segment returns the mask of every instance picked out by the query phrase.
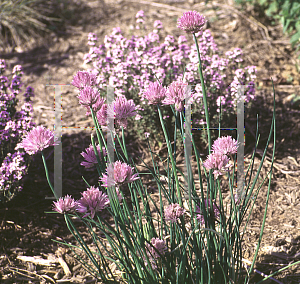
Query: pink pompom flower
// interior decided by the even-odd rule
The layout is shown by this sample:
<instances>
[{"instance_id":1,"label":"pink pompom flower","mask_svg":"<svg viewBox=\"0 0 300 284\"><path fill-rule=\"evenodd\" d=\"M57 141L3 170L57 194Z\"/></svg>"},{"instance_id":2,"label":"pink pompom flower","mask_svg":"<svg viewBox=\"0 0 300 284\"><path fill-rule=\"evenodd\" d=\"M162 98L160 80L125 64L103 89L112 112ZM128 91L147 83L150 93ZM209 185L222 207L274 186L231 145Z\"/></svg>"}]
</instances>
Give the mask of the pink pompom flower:
<instances>
[{"instance_id":1,"label":"pink pompom flower","mask_svg":"<svg viewBox=\"0 0 300 284\"><path fill-rule=\"evenodd\" d=\"M95 88L88 86L81 89L80 93L77 97L79 98L79 102L81 105L91 107L98 102L98 103L103 104L105 100L106 99L101 98L99 93ZM100 102L97 101L101 100L100 101Z\"/></svg>"},{"instance_id":2,"label":"pink pompom flower","mask_svg":"<svg viewBox=\"0 0 300 284\"><path fill-rule=\"evenodd\" d=\"M158 238L152 238L150 244L151 242L152 246L148 243L146 243L146 251L147 255L149 258L152 269L157 269L156 260L157 259L158 259L162 256L167 252L167 248L166 243L165 241ZM145 257L143 257L145 262L146 267L148 264Z\"/></svg>"},{"instance_id":3,"label":"pink pompom flower","mask_svg":"<svg viewBox=\"0 0 300 284\"><path fill-rule=\"evenodd\" d=\"M214 152L208 156L206 161L203 163L204 167L208 170L214 169L213 175L214 174L216 179L217 177L218 179L219 175L222 175L222 171L228 171L232 165L230 164L229 163L230 158L225 155L221 154L218 152Z\"/></svg>"},{"instance_id":4,"label":"pink pompom flower","mask_svg":"<svg viewBox=\"0 0 300 284\"><path fill-rule=\"evenodd\" d=\"M168 87L166 93L166 97L163 102L163 103L168 105L173 104L175 104L175 110L180 112L183 111L185 98L186 98L187 83L186 83L179 79L179 80L172 82Z\"/></svg>"},{"instance_id":5,"label":"pink pompom flower","mask_svg":"<svg viewBox=\"0 0 300 284\"><path fill-rule=\"evenodd\" d=\"M42 151L50 146L54 146L58 144L55 143L54 133L50 130L47 129L42 126L38 126L34 128L25 136L25 137L20 144L29 155L32 155Z\"/></svg>"},{"instance_id":6,"label":"pink pompom flower","mask_svg":"<svg viewBox=\"0 0 300 284\"><path fill-rule=\"evenodd\" d=\"M107 107L107 113L108 117L114 118L116 121L117 127L122 127L126 128L128 123L127 118L137 115L136 108L135 104L134 104L133 100L128 100L123 96L119 96L113 103Z\"/></svg>"},{"instance_id":7,"label":"pink pompom flower","mask_svg":"<svg viewBox=\"0 0 300 284\"><path fill-rule=\"evenodd\" d=\"M206 21L205 17L198 12L196 11L190 11L183 13L182 17L178 19L177 26L179 28L184 31L188 33L192 33L194 34L202 30L203 27L207 21Z\"/></svg>"},{"instance_id":8,"label":"pink pompom flower","mask_svg":"<svg viewBox=\"0 0 300 284\"><path fill-rule=\"evenodd\" d=\"M78 206L77 211L84 214L83 218L89 216L91 216L91 218L94 218L96 212L99 212L109 206L110 202L108 196L97 188L96 189L93 185L91 187L82 193L81 192L82 196L81 198L78 202Z\"/></svg>"},{"instance_id":9,"label":"pink pompom flower","mask_svg":"<svg viewBox=\"0 0 300 284\"><path fill-rule=\"evenodd\" d=\"M74 212L78 208L78 204L71 196L67 195L64 197L59 199L58 201L54 202L53 209L55 211L62 214L69 212L69 213Z\"/></svg>"},{"instance_id":10,"label":"pink pompom flower","mask_svg":"<svg viewBox=\"0 0 300 284\"><path fill-rule=\"evenodd\" d=\"M127 183L132 182L135 180L139 179L138 174L133 174L133 168L126 164L119 161L117 161L112 165L111 163L107 168L107 174L103 174L103 178L98 179L103 182L103 186L106 187L110 187L116 185L118 186Z\"/></svg>"},{"instance_id":11,"label":"pink pompom flower","mask_svg":"<svg viewBox=\"0 0 300 284\"><path fill-rule=\"evenodd\" d=\"M143 93L143 97L147 99L149 102L149 104L153 104L156 105L162 103L166 96L166 88L161 85L157 82L152 83L152 81L149 85L149 86L145 92Z\"/></svg>"},{"instance_id":12,"label":"pink pompom flower","mask_svg":"<svg viewBox=\"0 0 300 284\"><path fill-rule=\"evenodd\" d=\"M172 203L167 208L166 207L164 211L165 219L166 221L175 222L185 213L185 209L183 209L180 205L176 203Z\"/></svg>"},{"instance_id":13,"label":"pink pompom flower","mask_svg":"<svg viewBox=\"0 0 300 284\"><path fill-rule=\"evenodd\" d=\"M152 247L147 243L146 245L148 249L152 256L156 259L160 257L160 255L164 255L166 253L167 249L165 241L158 238L152 238L151 241Z\"/></svg>"},{"instance_id":14,"label":"pink pompom flower","mask_svg":"<svg viewBox=\"0 0 300 284\"><path fill-rule=\"evenodd\" d=\"M76 87L80 89L84 89L83 88L88 86L92 86L96 84L96 76L93 74L87 71L78 71L76 75L74 76L72 81L71 84Z\"/></svg>"},{"instance_id":15,"label":"pink pompom flower","mask_svg":"<svg viewBox=\"0 0 300 284\"><path fill-rule=\"evenodd\" d=\"M222 136L224 137L220 137L214 141L212 148L215 153L219 153L225 155L233 154L237 153L238 145L239 144L235 139L230 136Z\"/></svg>"},{"instance_id":16,"label":"pink pompom flower","mask_svg":"<svg viewBox=\"0 0 300 284\"><path fill-rule=\"evenodd\" d=\"M98 112L97 110L96 116L98 120L99 125L105 126L106 124L107 126L107 104L103 104L100 110Z\"/></svg>"},{"instance_id":17,"label":"pink pompom flower","mask_svg":"<svg viewBox=\"0 0 300 284\"><path fill-rule=\"evenodd\" d=\"M94 165L98 163L97 160L94 150L93 146L91 143L89 147L85 149L86 153L84 152L81 153L81 154L86 161L84 161L79 165L81 165L88 169L93 167ZM100 145L98 145L96 146L99 157L101 159ZM103 154L104 156L106 155L106 151L104 146L102 149L103 150Z\"/></svg>"}]
</instances>

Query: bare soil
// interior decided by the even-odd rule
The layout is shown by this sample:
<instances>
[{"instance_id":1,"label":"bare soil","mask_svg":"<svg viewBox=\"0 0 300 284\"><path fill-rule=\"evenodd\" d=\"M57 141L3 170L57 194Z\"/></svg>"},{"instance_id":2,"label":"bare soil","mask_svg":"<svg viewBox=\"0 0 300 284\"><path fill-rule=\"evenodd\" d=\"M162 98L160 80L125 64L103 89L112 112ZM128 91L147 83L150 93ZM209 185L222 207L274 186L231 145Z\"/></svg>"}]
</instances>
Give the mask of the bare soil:
<instances>
[{"instance_id":1,"label":"bare soil","mask_svg":"<svg viewBox=\"0 0 300 284\"><path fill-rule=\"evenodd\" d=\"M246 166L254 148L256 125L256 114L259 113L259 125L260 141L255 159L257 168L267 140L271 123L273 98L271 76L275 86L276 96L276 153L264 234L251 283L255 283L262 279L261 273L268 275L286 265L300 260L299 178L300 168L300 153L299 149L300 129L300 110L291 103L290 94L300 95L299 74L295 66L297 58L289 43L289 39L283 35L281 25L273 26L270 20L261 16L259 12L250 7L244 10L236 8L232 2L215 1L208 4L179 1L162 1L158 4L151 1L105 1L105 5L100 1L81 0L74 3L73 16L61 32L49 35L32 45L30 49L17 48L0 55L5 59L10 70L17 64L22 64L24 73L23 80L26 86L33 86L36 94L33 103L35 123L53 130L54 120L54 88L46 85L62 84L63 164L63 195L70 194L76 198L80 198L80 194L86 187L82 175L92 184L97 184L97 175L93 172L88 172L79 164L82 160L80 154L90 143L90 129L83 129L92 125L85 115L85 110L79 106L75 88L68 85L78 70L83 70L83 55L88 52L87 37L89 32L95 32L102 44L105 35L110 33L114 27L120 26L125 35L129 34L128 26L135 24L135 14L140 10L144 10L149 26L156 20L161 20L168 34L177 35L183 34L176 26L177 19L184 11L196 10L206 15L209 21L208 25L221 53L238 46L243 49L245 65L254 65L258 67L257 79L258 87L255 101L246 118ZM11 202L0 208L0 275L1 283L96 283L73 257L70 251L52 240L63 239L74 244L74 239L68 230L62 215L44 213L51 210L53 200L44 198L51 195L40 155L36 155L26 178L23 191ZM268 180L263 185L257 200L245 238L244 247L246 264L253 259L266 203ZM128 151L135 159L139 156L150 162L146 141L137 140L133 133L127 132ZM300 283L300 266L296 265L264 283ZM53 260L52 264L35 264L31 261L21 260L22 256L40 257L46 260ZM53 148L45 150L51 178L53 181ZM264 164L261 176L265 176L270 168L271 146L267 153L267 160ZM163 155L167 154L165 144L160 149L155 141L151 141L151 147ZM200 152L206 153L204 145L199 144ZM151 186L151 181L145 178L144 183Z\"/></svg>"}]
</instances>

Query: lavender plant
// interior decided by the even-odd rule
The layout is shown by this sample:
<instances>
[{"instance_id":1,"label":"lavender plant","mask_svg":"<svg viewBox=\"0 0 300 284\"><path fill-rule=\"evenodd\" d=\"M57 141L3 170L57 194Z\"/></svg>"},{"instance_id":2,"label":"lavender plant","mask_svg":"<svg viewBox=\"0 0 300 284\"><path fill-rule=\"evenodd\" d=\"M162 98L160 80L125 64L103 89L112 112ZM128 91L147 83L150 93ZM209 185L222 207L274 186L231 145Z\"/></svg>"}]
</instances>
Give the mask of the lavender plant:
<instances>
[{"instance_id":1,"label":"lavender plant","mask_svg":"<svg viewBox=\"0 0 300 284\"><path fill-rule=\"evenodd\" d=\"M263 233L269 196L275 149L275 90L273 117L268 140L258 171L252 181L255 149L247 173L250 169L250 178L244 180L243 194L235 192L236 174L230 169L236 164L236 155L239 145L235 139L229 136L217 138L212 144L209 127L210 123L207 93L202 68L202 63L196 35L203 27L207 20L196 11L184 13L178 21L178 27L185 31L193 34L198 54L198 71L200 76L207 130L208 158L203 163L192 134L190 137L197 163L198 176L194 176L189 164L184 126L185 115L184 110L192 100L193 94L188 92L186 85L173 82L166 88L157 82L152 82L143 92L144 100L156 106L168 150L167 166L163 168L167 173L167 186L161 182L161 170L154 161L154 155L149 144L149 149L153 162L153 169L144 163L149 172L155 180L159 194L159 203L155 202L143 182L134 162L127 151L124 130L128 128L128 119L136 114L136 104L122 95L117 97L111 104L106 103L97 87L97 76L91 72L79 71L74 77L72 83L79 91L79 103L90 111L95 125L98 143L91 134L91 145L82 155L86 161L81 164L88 168L95 166L99 176L98 185L91 185L83 178L87 186L80 199L75 201L70 195L58 199L49 178L48 183L57 199L53 205L53 211L63 214L67 225L77 242L77 246L61 242L69 247L88 271L95 277L105 283L125 282L130 283L249 283ZM264 216L256 252L249 270L243 269L243 237L256 199L263 184L267 178L269 179ZM186 176L176 164L176 147L171 145L171 138L168 134L162 112L169 105L175 116L175 123L184 142L187 174ZM47 177L48 172L42 149L55 144L53 132L42 128L34 128L21 143L28 153L41 152ZM271 137L273 132L273 152L271 168L263 182L255 189ZM87 227L94 246L87 245L72 218L82 221ZM225 173L228 178L230 201L226 204L219 180ZM112 143L117 159L115 163L108 145L110 136L113 142L115 136L121 148L121 153L116 150L116 145ZM84 252L88 260L82 258L74 248ZM115 119L115 130L109 126ZM199 179L199 188L195 182L195 178ZM103 212L109 213L110 219ZM174 141L177 134L175 130Z\"/></svg>"},{"instance_id":2,"label":"lavender plant","mask_svg":"<svg viewBox=\"0 0 300 284\"><path fill-rule=\"evenodd\" d=\"M174 36L168 35L163 38L163 24L159 21L155 21L153 28L147 35L138 36L134 35L129 39L124 37L120 28L114 28L112 34L104 37L104 44L97 47L97 35L90 32L88 43L91 47L89 53L84 55L84 63L91 67L90 71L97 75L97 85L101 93L105 94L107 84L114 86L116 95L124 95L136 102L138 114L135 118L141 123L133 123L129 122L131 131L135 131L140 139L144 139L144 131L148 132L161 144L164 139L159 128L153 129L152 125L159 125L157 110L143 100L143 91L148 88L151 82L158 80L163 85L168 85L175 80L181 80L192 86L192 93L194 93L193 116L193 128L202 127L205 122L204 115L203 95L201 88L201 81L198 73L198 58L196 45L188 46L186 36L180 35L177 40ZM255 98L255 78L256 66L243 66L242 49L236 48L225 53L225 59L218 52L218 48L209 30L199 30L195 35L199 43L198 46L202 62L204 81L207 87L207 97L210 98L208 108L212 127L218 127L219 112L221 112L222 125L235 125L236 109L237 85L241 84L246 86L244 99L246 108L251 107L251 103ZM136 25L135 30L142 34L147 32L143 11L139 11L136 16ZM174 116L170 109L161 109L166 125L166 129L171 131L174 123ZM201 131L204 140L207 135L206 131ZM178 136L178 144L183 143ZM218 138L212 132L213 137Z\"/></svg>"},{"instance_id":3,"label":"lavender plant","mask_svg":"<svg viewBox=\"0 0 300 284\"><path fill-rule=\"evenodd\" d=\"M31 130L35 124L32 120L32 115L33 111L31 102L31 98L34 96L32 87L27 87L25 94L24 92L25 101L20 111L17 111L16 107L19 101L17 97L23 84L22 85L21 78L23 73L21 65L17 65L13 68L11 81L4 75L6 68L5 60L0 59L0 109L1 113L0 120L0 197L1 204L10 200L23 189L23 179L27 172L31 161L30 156L26 155L23 149L21 149L19 143L27 131Z\"/></svg>"}]
</instances>

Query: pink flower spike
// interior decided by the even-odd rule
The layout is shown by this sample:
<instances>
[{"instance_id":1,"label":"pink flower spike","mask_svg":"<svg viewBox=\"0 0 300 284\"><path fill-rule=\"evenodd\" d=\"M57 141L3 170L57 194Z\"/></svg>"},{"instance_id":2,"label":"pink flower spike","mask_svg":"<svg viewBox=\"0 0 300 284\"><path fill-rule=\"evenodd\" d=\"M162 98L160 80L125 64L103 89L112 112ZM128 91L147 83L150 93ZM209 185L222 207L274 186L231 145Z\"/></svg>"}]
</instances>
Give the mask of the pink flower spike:
<instances>
[{"instance_id":1,"label":"pink flower spike","mask_svg":"<svg viewBox=\"0 0 300 284\"><path fill-rule=\"evenodd\" d=\"M194 34L202 30L203 27L207 21L206 21L205 17L198 12L196 11L190 11L183 13L182 17L178 19L177 26L179 28L184 31L188 33L192 33Z\"/></svg>"},{"instance_id":2,"label":"pink flower spike","mask_svg":"<svg viewBox=\"0 0 300 284\"><path fill-rule=\"evenodd\" d=\"M81 105L90 107L98 101L98 99L103 100L100 96L99 92L95 89L89 86L85 87L81 90L79 96L78 94L79 102Z\"/></svg>"},{"instance_id":3,"label":"pink flower spike","mask_svg":"<svg viewBox=\"0 0 300 284\"><path fill-rule=\"evenodd\" d=\"M91 216L91 218L94 218L96 212L99 212L109 206L110 201L107 195L101 191L98 190L100 189L93 186L82 193L82 197L81 198L78 202L78 206L77 211L84 214L83 218L89 216Z\"/></svg>"},{"instance_id":4,"label":"pink flower spike","mask_svg":"<svg viewBox=\"0 0 300 284\"><path fill-rule=\"evenodd\" d=\"M147 99L149 102L149 104L153 104L155 105L159 104L165 99L166 95L166 88L162 86L157 82L152 83L152 81L149 85L148 89L143 93L143 97Z\"/></svg>"},{"instance_id":5,"label":"pink flower spike","mask_svg":"<svg viewBox=\"0 0 300 284\"><path fill-rule=\"evenodd\" d=\"M96 76L93 74L87 71L78 71L76 75L74 76L72 81L71 84L76 87L80 89L81 89L88 86L92 86L96 84Z\"/></svg>"},{"instance_id":6,"label":"pink flower spike","mask_svg":"<svg viewBox=\"0 0 300 284\"><path fill-rule=\"evenodd\" d=\"M71 196L67 195L63 198L59 198L59 200L55 202L52 203L54 203L53 208L53 210L59 213L63 214L67 212L73 212L77 209L78 205L77 201L74 200Z\"/></svg>"},{"instance_id":7,"label":"pink flower spike","mask_svg":"<svg viewBox=\"0 0 300 284\"><path fill-rule=\"evenodd\" d=\"M54 133L51 131L47 129L42 126L37 126L30 131L22 141L22 146L29 155L35 154L42 151L50 146L54 146L58 144L55 143Z\"/></svg>"},{"instance_id":8,"label":"pink flower spike","mask_svg":"<svg viewBox=\"0 0 300 284\"><path fill-rule=\"evenodd\" d=\"M214 143L212 147L213 151L216 152L220 153L224 155L233 154L237 153L238 145L239 143L233 138L230 136L226 136L228 137L222 136L224 137L219 137L218 139L214 141Z\"/></svg>"},{"instance_id":9,"label":"pink flower spike","mask_svg":"<svg viewBox=\"0 0 300 284\"><path fill-rule=\"evenodd\" d=\"M97 160L92 143L89 147L85 149L86 153L84 152L81 153L81 154L86 161L84 161L79 165L81 165L88 169L88 168L92 168L94 165L98 163ZM99 158L101 159L100 145L97 145L96 147L98 152ZM104 146L102 149L103 150L103 154L104 156L106 155L106 151Z\"/></svg>"},{"instance_id":10,"label":"pink flower spike","mask_svg":"<svg viewBox=\"0 0 300 284\"><path fill-rule=\"evenodd\" d=\"M172 203L167 208L166 207L164 211L165 219L166 221L175 222L185 213L185 209L183 209L180 205L176 203Z\"/></svg>"},{"instance_id":11,"label":"pink flower spike","mask_svg":"<svg viewBox=\"0 0 300 284\"><path fill-rule=\"evenodd\" d=\"M111 163L107 168L107 174L103 174L103 178L98 179L103 182L103 186L106 187L110 187L114 185L118 186L127 183L132 182L135 180L139 179L138 174L132 174L132 172L134 168L132 168L128 165L119 161L117 161L112 165Z\"/></svg>"}]
</instances>

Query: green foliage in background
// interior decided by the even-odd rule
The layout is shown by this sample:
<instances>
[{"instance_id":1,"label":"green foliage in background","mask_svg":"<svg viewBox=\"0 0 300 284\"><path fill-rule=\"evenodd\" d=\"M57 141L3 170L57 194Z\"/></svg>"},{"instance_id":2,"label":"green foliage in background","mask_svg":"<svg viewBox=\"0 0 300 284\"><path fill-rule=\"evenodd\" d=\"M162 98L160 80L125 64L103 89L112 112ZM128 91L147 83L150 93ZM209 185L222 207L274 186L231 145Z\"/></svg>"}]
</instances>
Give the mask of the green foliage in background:
<instances>
[{"instance_id":1,"label":"green foliage in background","mask_svg":"<svg viewBox=\"0 0 300 284\"><path fill-rule=\"evenodd\" d=\"M265 15L281 22L283 26L283 32L288 34L291 37L290 40L293 48L296 47L297 52L300 48L300 0L235 0L237 4L241 4L242 6L246 3L250 3L252 5L257 6L264 11Z\"/></svg>"}]
</instances>

